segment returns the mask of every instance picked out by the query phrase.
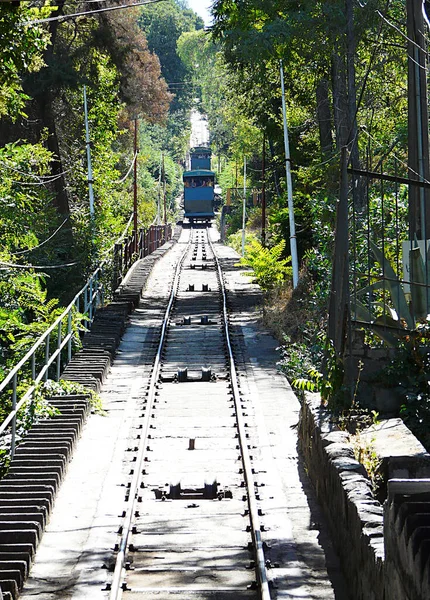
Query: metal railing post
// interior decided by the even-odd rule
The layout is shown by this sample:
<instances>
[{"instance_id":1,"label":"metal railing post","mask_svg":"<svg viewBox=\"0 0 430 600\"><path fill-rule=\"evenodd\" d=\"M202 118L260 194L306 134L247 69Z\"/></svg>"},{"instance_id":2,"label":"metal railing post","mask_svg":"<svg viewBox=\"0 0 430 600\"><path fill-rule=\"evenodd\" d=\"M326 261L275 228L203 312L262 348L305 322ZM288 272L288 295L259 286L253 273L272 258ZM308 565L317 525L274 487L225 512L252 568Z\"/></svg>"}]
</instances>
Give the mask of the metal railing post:
<instances>
[{"instance_id":1,"label":"metal railing post","mask_svg":"<svg viewBox=\"0 0 430 600\"><path fill-rule=\"evenodd\" d=\"M50 335L49 333L46 339L45 354L45 364L44 381L47 381L49 368L45 368L47 367L49 363L50 349Z\"/></svg>"},{"instance_id":2,"label":"metal railing post","mask_svg":"<svg viewBox=\"0 0 430 600\"><path fill-rule=\"evenodd\" d=\"M104 304L104 289L103 278L104 272L101 266L100 268L100 277L99 281L100 285L100 306L103 306Z\"/></svg>"},{"instance_id":3,"label":"metal railing post","mask_svg":"<svg viewBox=\"0 0 430 600\"><path fill-rule=\"evenodd\" d=\"M89 284L89 319L90 323L92 323L93 317L93 278L91 277Z\"/></svg>"},{"instance_id":4,"label":"metal railing post","mask_svg":"<svg viewBox=\"0 0 430 600\"><path fill-rule=\"evenodd\" d=\"M72 309L70 309L68 313L67 330L67 336L69 336L68 342L67 345L67 362L70 362L72 357L72 339L71 335L72 331Z\"/></svg>"},{"instance_id":5,"label":"metal railing post","mask_svg":"<svg viewBox=\"0 0 430 600\"><path fill-rule=\"evenodd\" d=\"M61 353L62 331L62 321L58 324L57 337L57 345L58 355L57 360L56 377L56 381L59 381L61 372Z\"/></svg>"},{"instance_id":6,"label":"metal railing post","mask_svg":"<svg viewBox=\"0 0 430 600\"><path fill-rule=\"evenodd\" d=\"M13 458L15 452L16 438L16 414L15 414L12 421L11 442L11 457ZM13 377L13 386L12 407L12 411L16 411L17 399L17 373L15 373Z\"/></svg>"},{"instance_id":7,"label":"metal railing post","mask_svg":"<svg viewBox=\"0 0 430 600\"><path fill-rule=\"evenodd\" d=\"M123 269L127 270L128 268L128 246L129 240L128 236L126 236L124 242L124 254Z\"/></svg>"},{"instance_id":8,"label":"metal railing post","mask_svg":"<svg viewBox=\"0 0 430 600\"><path fill-rule=\"evenodd\" d=\"M139 257L141 260L144 256L144 230L142 227L139 231Z\"/></svg>"}]
</instances>

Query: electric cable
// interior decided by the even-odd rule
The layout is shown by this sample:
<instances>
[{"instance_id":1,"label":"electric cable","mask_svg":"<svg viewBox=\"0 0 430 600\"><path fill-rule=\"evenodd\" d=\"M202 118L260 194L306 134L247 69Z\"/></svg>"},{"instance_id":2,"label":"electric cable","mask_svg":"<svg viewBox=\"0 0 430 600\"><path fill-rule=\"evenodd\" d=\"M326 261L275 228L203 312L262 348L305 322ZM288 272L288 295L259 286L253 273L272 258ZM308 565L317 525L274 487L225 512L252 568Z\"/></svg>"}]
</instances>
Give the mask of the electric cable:
<instances>
[{"instance_id":1,"label":"electric cable","mask_svg":"<svg viewBox=\"0 0 430 600\"><path fill-rule=\"evenodd\" d=\"M133 220L134 216L132 213L131 215L126 226L121 235L104 253L103 251L103 256L107 256L112 251L116 244L118 244L122 242L122 241L125 237L127 232L130 225Z\"/></svg>"},{"instance_id":2,"label":"electric cable","mask_svg":"<svg viewBox=\"0 0 430 600\"><path fill-rule=\"evenodd\" d=\"M68 268L79 264L79 261L75 262L62 264L58 265L33 265L29 264L25 265L22 265L0 261L0 270L21 269L26 270L24 269L45 270L52 270L62 268Z\"/></svg>"},{"instance_id":3,"label":"electric cable","mask_svg":"<svg viewBox=\"0 0 430 600\"><path fill-rule=\"evenodd\" d=\"M136 151L134 155L134 157L128 171L127 172L120 180L117 180L111 183L117 184L119 184L123 183L131 172L132 169L137 158L138 152Z\"/></svg>"},{"instance_id":4,"label":"electric cable","mask_svg":"<svg viewBox=\"0 0 430 600\"><path fill-rule=\"evenodd\" d=\"M22 25L34 25L51 22L58 21L64 21L78 17L101 13L106 12L123 9L130 8L152 4L162 2L167 0L143 0L145 1L136 2L132 4L121 5L93 10L76 13L69 14L28 21L23 22Z\"/></svg>"},{"instance_id":5,"label":"electric cable","mask_svg":"<svg viewBox=\"0 0 430 600\"><path fill-rule=\"evenodd\" d=\"M417 176L424 183L430 184L430 181L426 180L423 176L418 173L394 153L392 154L394 158L404 167L408 170L407 171ZM383 145L366 130L364 129L364 133L373 141L378 145L383 148Z\"/></svg>"},{"instance_id":6,"label":"electric cable","mask_svg":"<svg viewBox=\"0 0 430 600\"><path fill-rule=\"evenodd\" d=\"M36 179L40 182L34 185L42 185L54 181L59 178L73 170L73 168L68 169L54 175L49 175L43 176L28 172L22 171L3 162L4 163L0 163L0 168L7 169L24 176ZM25 183L23 182L15 182L18 183ZM32 184L27 183L28 186Z\"/></svg>"},{"instance_id":7,"label":"electric cable","mask_svg":"<svg viewBox=\"0 0 430 600\"><path fill-rule=\"evenodd\" d=\"M37 249L41 247L50 241L60 230L69 219L68 216L63 222L55 231L52 235L38 245L26 250L23 250L11 253L11 254L15 256L17 255L21 255L30 252Z\"/></svg>"}]
</instances>

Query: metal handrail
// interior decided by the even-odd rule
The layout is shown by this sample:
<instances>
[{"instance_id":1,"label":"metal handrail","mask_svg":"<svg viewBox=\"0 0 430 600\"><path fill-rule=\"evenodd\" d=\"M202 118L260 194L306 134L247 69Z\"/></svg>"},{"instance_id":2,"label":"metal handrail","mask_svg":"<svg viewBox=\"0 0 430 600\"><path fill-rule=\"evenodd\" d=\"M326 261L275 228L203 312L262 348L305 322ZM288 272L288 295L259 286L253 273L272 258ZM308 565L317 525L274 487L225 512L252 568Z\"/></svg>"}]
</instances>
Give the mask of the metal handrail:
<instances>
[{"instance_id":1,"label":"metal handrail","mask_svg":"<svg viewBox=\"0 0 430 600\"><path fill-rule=\"evenodd\" d=\"M31 396L40 381L48 379L49 368L56 362L56 380L59 380L61 372L61 361L63 349L67 348L67 362L70 362L72 355L72 342L73 338L72 327L72 312L79 312L83 302L83 313L88 317L87 322L92 323L97 307L103 303L103 285L101 281L102 267L98 267L84 286L76 295L68 306L47 330L41 336L26 354L9 373L0 384L0 396L12 383L12 410L6 418L0 425L0 434L4 432L12 420L11 456L14 456L16 432L16 417L18 412ZM30 361L33 383L22 397L17 404L17 396L18 376L21 371ZM36 353L45 343L45 360L43 365L36 373ZM51 353L50 344L51 334L57 329L57 346ZM63 325L66 319L66 334L63 338Z\"/></svg>"}]
</instances>

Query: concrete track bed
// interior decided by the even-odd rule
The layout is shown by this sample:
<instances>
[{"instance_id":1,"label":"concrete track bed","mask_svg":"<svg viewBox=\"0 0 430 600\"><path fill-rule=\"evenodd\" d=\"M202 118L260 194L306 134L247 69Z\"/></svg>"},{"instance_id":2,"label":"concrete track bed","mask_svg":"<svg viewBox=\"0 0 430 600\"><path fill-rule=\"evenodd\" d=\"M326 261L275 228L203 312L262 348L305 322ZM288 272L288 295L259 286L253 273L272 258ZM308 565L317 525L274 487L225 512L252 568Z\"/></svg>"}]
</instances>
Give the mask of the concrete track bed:
<instances>
[{"instance_id":1,"label":"concrete track bed","mask_svg":"<svg viewBox=\"0 0 430 600\"><path fill-rule=\"evenodd\" d=\"M84 336L82 349L74 355L62 374L62 379L75 382L99 393L104 382L128 322L129 315L139 304L142 293L155 262L165 255L179 239L181 228L178 227L172 239L146 257L137 261L132 267L114 293L114 301L98 309L90 330Z\"/></svg>"}]
</instances>

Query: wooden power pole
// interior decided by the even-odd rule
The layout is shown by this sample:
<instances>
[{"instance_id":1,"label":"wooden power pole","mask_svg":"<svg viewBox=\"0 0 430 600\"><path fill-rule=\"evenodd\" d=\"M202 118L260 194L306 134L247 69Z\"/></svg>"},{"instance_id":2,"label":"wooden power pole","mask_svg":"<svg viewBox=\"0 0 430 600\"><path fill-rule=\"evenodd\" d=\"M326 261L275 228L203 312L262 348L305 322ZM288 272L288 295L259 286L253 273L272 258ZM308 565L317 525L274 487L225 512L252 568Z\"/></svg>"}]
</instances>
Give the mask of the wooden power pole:
<instances>
[{"instance_id":1,"label":"wooden power pole","mask_svg":"<svg viewBox=\"0 0 430 600\"><path fill-rule=\"evenodd\" d=\"M136 118L134 121L134 165L133 188L133 219L134 241L134 252L138 252L138 220L137 181L137 158L138 148L137 144L138 128L138 121Z\"/></svg>"},{"instance_id":2,"label":"wooden power pole","mask_svg":"<svg viewBox=\"0 0 430 600\"><path fill-rule=\"evenodd\" d=\"M264 133L263 136L262 161L262 199L261 197L262 205L262 220L261 235L262 245L265 246L266 244L266 163L265 159L266 149L266 137Z\"/></svg>"}]
</instances>

